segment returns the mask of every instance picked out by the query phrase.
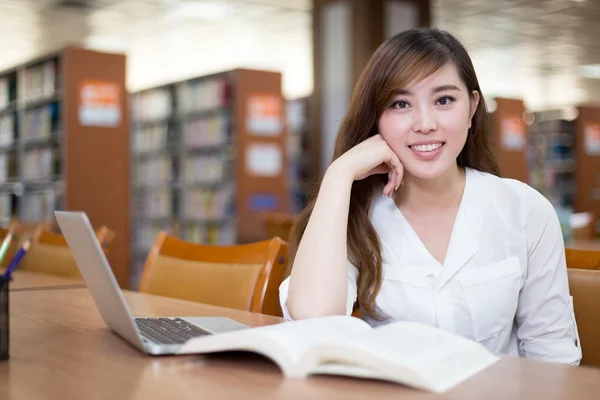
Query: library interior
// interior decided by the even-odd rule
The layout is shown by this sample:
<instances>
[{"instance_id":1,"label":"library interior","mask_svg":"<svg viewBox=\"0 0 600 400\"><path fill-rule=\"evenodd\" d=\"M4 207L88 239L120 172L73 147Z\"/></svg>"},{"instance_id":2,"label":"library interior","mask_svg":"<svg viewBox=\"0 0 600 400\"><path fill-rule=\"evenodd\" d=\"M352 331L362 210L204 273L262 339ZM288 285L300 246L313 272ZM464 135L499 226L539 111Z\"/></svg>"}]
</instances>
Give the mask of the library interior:
<instances>
[{"instance_id":1,"label":"library interior","mask_svg":"<svg viewBox=\"0 0 600 400\"><path fill-rule=\"evenodd\" d=\"M540 193L553 207L560 230L563 260L582 358L576 367L506 356L476 374L458 379L438 394L444 398L595 398L600 390L600 43L600 0L2 0L0 6L0 272L0 372L0 398L153 398L157 397L194 398L204 392L214 398L362 398L367 396L422 398L443 379L427 385L389 372L386 379L357 370L339 374L371 379L330 377L337 369L302 380L288 379L270 362L243 354L154 356L128 345L123 310L137 317L226 317L253 328L282 324L285 314L279 297L283 282L291 276L295 228L333 160L339 128L352 102L354 89L375 50L398 34L419 27L439 28L457 37L470 55L486 105L490 144L502 178L521 181ZM349 318L361 319L364 284L359 278L359 295ZM154 324L149 328L175 343L168 329ZM447 367L445 358L437 365L439 374ZM94 240L85 242L89 227Z\"/></svg>"}]
</instances>

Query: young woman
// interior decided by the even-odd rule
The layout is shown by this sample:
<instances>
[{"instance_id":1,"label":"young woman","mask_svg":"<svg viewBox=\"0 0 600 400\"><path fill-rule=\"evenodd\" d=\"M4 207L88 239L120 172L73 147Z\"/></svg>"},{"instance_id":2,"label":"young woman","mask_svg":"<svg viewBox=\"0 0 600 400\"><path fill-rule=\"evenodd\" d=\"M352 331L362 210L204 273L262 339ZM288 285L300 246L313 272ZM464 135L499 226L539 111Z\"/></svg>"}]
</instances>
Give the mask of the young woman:
<instances>
[{"instance_id":1,"label":"young woman","mask_svg":"<svg viewBox=\"0 0 600 400\"><path fill-rule=\"evenodd\" d=\"M577 365L581 355L567 277L563 240L558 220L552 205L539 193L521 181L499 178L498 167L490 147L485 104L471 60L463 46L448 32L422 28L400 33L380 46L366 67L356 87L348 111L337 135L334 159L291 236L293 271L280 287L281 304L287 320L351 313L356 299L360 305L361 317L372 325L400 320L419 321L476 340L493 352Z\"/></svg>"}]
</instances>

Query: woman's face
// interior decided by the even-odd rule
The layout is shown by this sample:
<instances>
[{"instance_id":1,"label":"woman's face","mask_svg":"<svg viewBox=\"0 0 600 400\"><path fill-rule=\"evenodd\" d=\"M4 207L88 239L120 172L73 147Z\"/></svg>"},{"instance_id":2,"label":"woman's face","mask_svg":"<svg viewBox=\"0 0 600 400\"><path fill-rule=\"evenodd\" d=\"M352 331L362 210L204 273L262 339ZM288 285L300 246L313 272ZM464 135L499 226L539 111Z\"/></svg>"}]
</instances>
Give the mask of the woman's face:
<instances>
[{"instance_id":1,"label":"woman's face","mask_svg":"<svg viewBox=\"0 0 600 400\"><path fill-rule=\"evenodd\" d=\"M379 120L379 132L403 164L406 173L420 179L433 179L441 176L449 169L456 166L456 160L465 145L472 118L479 101L479 92L470 93L460 77L454 64L449 63L426 78L399 89L392 101Z\"/></svg>"}]
</instances>

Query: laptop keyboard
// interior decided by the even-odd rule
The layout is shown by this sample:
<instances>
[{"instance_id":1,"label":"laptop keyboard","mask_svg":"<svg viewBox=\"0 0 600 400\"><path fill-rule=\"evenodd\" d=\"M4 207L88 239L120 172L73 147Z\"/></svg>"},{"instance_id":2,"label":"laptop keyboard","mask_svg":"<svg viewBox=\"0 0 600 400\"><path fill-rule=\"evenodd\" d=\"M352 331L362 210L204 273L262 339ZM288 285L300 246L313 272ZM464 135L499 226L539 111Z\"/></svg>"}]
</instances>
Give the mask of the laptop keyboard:
<instances>
[{"instance_id":1,"label":"laptop keyboard","mask_svg":"<svg viewBox=\"0 0 600 400\"><path fill-rule=\"evenodd\" d=\"M183 344L188 340L195 337L212 334L180 318L135 318L136 323L143 337L153 342L160 344Z\"/></svg>"}]
</instances>

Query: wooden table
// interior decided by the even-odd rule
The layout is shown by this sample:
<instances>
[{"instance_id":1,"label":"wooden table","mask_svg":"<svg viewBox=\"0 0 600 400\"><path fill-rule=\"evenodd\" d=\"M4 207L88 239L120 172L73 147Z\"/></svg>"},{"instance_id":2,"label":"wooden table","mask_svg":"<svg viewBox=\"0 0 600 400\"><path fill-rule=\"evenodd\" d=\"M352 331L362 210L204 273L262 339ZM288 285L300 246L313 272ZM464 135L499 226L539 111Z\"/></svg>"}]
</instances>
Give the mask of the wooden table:
<instances>
[{"instance_id":1,"label":"wooden table","mask_svg":"<svg viewBox=\"0 0 600 400\"><path fill-rule=\"evenodd\" d=\"M509 357L505 358L442 396L389 383L337 377L313 377L306 379L284 379L275 365L257 356L248 355L180 356L153 357L144 355L108 329L101 319L87 289L14 291L10 294L11 320L11 359L0 363L0 399L138 399L142 400L171 398L180 399L363 399L389 398L398 399L597 399L600 392L600 370L581 367L568 367ZM135 316L227 316L253 327L282 322L279 318L133 292L124 292Z\"/></svg>"},{"instance_id":2,"label":"wooden table","mask_svg":"<svg viewBox=\"0 0 600 400\"><path fill-rule=\"evenodd\" d=\"M83 279L79 278L63 277L63 276L20 270L16 269L13 273L9 288L10 291L24 291L46 289L80 288L84 288L85 286Z\"/></svg>"}]
</instances>

